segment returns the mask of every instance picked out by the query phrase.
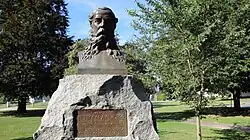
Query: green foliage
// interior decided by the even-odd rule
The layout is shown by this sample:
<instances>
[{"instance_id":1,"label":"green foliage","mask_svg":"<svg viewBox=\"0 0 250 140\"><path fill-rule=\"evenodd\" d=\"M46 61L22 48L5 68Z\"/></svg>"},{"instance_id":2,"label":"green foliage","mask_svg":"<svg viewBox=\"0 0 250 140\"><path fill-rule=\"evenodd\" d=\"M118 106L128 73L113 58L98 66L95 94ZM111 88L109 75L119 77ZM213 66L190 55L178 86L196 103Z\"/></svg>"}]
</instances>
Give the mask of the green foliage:
<instances>
[{"instance_id":1,"label":"green foliage","mask_svg":"<svg viewBox=\"0 0 250 140\"><path fill-rule=\"evenodd\" d=\"M90 44L89 43L87 38L84 39L80 40L79 40L75 42L71 47L70 45L70 50L67 55L68 59L68 63L69 67L67 69L66 68L64 73L65 77L67 75L71 75L79 73L77 71L77 64L79 63L78 56L78 52L85 50Z\"/></svg>"},{"instance_id":2,"label":"green foliage","mask_svg":"<svg viewBox=\"0 0 250 140\"><path fill-rule=\"evenodd\" d=\"M166 94L162 92L158 93L156 94L158 94L157 97L157 101L165 101L166 99Z\"/></svg>"},{"instance_id":3,"label":"green foliage","mask_svg":"<svg viewBox=\"0 0 250 140\"><path fill-rule=\"evenodd\" d=\"M250 26L249 17L250 1L246 0L239 1L229 0L173 0L146 0L146 4L137 3L139 10L132 10L128 12L135 17L134 22L134 28L138 30L143 36L140 41L145 44L147 66L149 71L157 76L161 81L163 89L173 98L177 98L188 103L198 111L208 103L209 97L215 93L226 93L229 88L233 89L248 90L249 80L249 64L250 52L249 40Z\"/></svg>"},{"instance_id":4,"label":"green foliage","mask_svg":"<svg viewBox=\"0 0 250 140\"><path fill-rule=\"evenodd\" d=\"M2 7L1 19L0 24L3 25L3 31L0 36L0 43L2 47L0 51L1 52L0 61L0 91L3 92L5 97L9 100L17 99L22 102L25 102L28 96L36 96L51 95L57 87L59 79L63 76L64 69L67 67L67 59L66 55L68 51L68 47L72 44L72 39L67 36L66 32L68 25L68 15L66 5L63 0L59 0L51 1L47 0L39 1L15 0L6 0L0 2L0 7Z\"/></svg>"},{"instance_id":5,"label":"green foliage","mask_svg":"<svg viewBox=\"0 0 250 140\"><path fill-rule=\"evenodd\" d=\"M155 89L157 85L157 81L155 76L154 78L154 74L151 73L148 68L148 64L145 57L146 55L144 51L142 50L144 46L139 42L135 41L137 42L128 42L121 46L120 47L123 53L124 51L125 55L126 61L126 66L129 74L133 75L143 83L146 90L148 94L153 94L156 92Z\"/></svg>"}]
</instances>

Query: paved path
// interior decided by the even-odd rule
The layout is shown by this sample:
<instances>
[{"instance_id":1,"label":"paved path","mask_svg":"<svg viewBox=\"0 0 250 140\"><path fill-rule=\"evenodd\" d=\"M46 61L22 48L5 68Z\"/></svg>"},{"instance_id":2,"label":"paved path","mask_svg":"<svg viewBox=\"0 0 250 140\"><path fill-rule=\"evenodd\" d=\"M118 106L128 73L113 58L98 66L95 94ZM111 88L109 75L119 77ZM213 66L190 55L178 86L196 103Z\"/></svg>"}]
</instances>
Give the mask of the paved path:
<instances>
[{"instance_id":1,"label":"paved path","mask_svg":"<svg viewBox=\"0 0 250 140\"><path fill-rule=\"evenodd\" d=\"M210 128L225 129L235 129L240 130L245 132L250 133L250 127L242 126L238 125L224 124L213 122L201 122L201 126L212 127ZM196 124L196 120L194 119L190 119L186 121L183 122L191 124Z\"/></svg>"}]
</instances>

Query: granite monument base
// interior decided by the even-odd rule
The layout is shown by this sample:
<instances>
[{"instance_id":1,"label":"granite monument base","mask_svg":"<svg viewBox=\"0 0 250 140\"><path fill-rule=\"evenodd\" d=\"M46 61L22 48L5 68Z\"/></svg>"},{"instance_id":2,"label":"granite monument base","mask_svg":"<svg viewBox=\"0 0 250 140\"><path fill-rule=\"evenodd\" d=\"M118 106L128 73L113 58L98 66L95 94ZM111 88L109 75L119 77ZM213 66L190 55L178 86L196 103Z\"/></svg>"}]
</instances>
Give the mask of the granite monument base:
<instances>
[{"instance_id":1,"label":"granite monument base","mask_svg":"<svg viewBox=\"0 0 250 140\"><path fill-rule=\"evenodd\" d=\"M160 140L154 128L152 116L152 107L147 95L145 94L145 90L141 84L133 76L97 75L72 75L61 79L57 90L55 91L50 100L46 111L41 121L41 124L38 130L33 135L34 139L39 140L114 140Z\"/></svg>"}]
</instances>

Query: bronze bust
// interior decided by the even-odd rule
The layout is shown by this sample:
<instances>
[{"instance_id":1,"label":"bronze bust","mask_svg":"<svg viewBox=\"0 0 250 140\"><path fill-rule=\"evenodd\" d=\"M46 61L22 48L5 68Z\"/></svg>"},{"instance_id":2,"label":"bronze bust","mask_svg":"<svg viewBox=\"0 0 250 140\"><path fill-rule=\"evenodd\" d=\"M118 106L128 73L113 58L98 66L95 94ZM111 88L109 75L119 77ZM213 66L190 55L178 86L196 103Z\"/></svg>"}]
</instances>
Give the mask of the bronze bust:
<instances>
[{"instance_id":1,"label":"bronze bust","mask_svg":"<svg viewBox=\"0 0 250 140\"><path fill-rule=\"evenodd\" d=\"M90 45L87 50L84 51L83 56L85 60L92 58L93 55L96 55L102 51L107 51L108 54L119 61L123 61L122 53L119 51L115 37L114 32L116 28L116 24L118 20L115 16L115 15L111 9L106 7L96 9L93 13L92 12L89 16L89 21L91 28L91 34Z\"/></svg>"},{"instance_id":2,"label":"bronze bust","mask_svg":"<svg viewBox=\"0 0 250 140\"><path fill-rule=\"evenodd\" d=\"M91 28L90 44L87 49L78 53L79 58L78 71L79 74L127 74L127 71L125 65L125 60L123 55L120 51L117 45L117 42L114 34L118 20L115 16L115 15L111 9L106 7L96 9L93 13L92 12L89 16L89 21Z\"/></svg>"}]
</instances>

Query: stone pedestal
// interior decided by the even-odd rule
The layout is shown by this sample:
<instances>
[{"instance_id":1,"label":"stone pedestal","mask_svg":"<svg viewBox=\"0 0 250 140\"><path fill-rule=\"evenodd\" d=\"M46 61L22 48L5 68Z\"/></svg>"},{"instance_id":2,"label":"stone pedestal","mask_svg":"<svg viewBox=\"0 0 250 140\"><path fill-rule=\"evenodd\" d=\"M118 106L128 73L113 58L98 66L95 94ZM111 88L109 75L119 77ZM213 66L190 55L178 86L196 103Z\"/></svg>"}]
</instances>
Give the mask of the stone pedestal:
<instances>
[{"instance_id":1,"label":"stone pedestal","mask_svg":"<svg viewBox=\"0 0 250 140\"><path fill-rule=\"evenodd\" d=\"M41 121L41 125L34 135L34 139L39 140L74 140L72 139L81 140L158 140L159 138L154 128L152 117L152 107L150 102L141 83L131 76L99 75L72 75L61 79L57 90L55 91L50 100L46 111Z\"/></svg>"}]
</instances>

